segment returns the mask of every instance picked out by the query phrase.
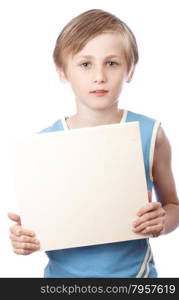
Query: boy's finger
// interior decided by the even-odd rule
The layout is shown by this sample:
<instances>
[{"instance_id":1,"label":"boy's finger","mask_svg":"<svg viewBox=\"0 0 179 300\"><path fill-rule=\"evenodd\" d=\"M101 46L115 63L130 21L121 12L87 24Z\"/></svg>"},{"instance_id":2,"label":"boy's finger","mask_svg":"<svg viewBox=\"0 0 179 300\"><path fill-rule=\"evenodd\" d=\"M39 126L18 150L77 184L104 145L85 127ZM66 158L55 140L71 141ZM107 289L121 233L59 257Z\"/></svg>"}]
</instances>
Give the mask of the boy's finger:
<instances>
[{"instance_id":1,"label":"boy's finger","mask_svg":"<svg viewBox=\"0 0 179 300\"><path fill-rule=\"evenodd\" d=\"M8 218L13 221L16 222L20 225L21 225L21 221L20 216L11 212L8 213Z\"/></svg>"},{"instance_id":2,"label":"boy's finger","mask_svg":"<svg viewBox=\"0 0 179 300\"><path fill-rule=\"evenodd\" d=\"M153 219L146 221L139 223L141 222L133 222L133 230L137 232L139 232L147 228L148 227L155 225L156 225L162 220L158 218L159 219Z\"/></svg>"},{"instance_id":3,"label":"boy's finger","mask_svg":"<svg viewBox=\"0 0 179 300\"><path fill-rule=\"evenodd\" d=\"M27 236L23 236L23 235L19 237L16 237L18 236L11 233L9 237L11 241L16 242L20 242L31 243L39 245L40 243L36 238Z\"/></svg>"},{"instance_id":4,"label":"boy's finger","mask_svg":"<svg viewBox=\"0 0 179 300\"><path fill-rule=\"evenodd\" d=\"M10 227L10 231L11 233L16 235L16 232L21 229L21 226L19 225L13 225L11 226Z\"/></svg>"},{"instance_id":5,"label":"boy's finger","mask_svg":"<svg viewBox=\"0 0 179 300\"><path fill-rule=\"evenodd\" d=\"M17 230L17 235L20 235L18 236L23 235L28 235L26 236L34 237L35 235L35 233L34 232L27 229L25 229L21 227L21 228Z\"/></svg>"},{"instance_id":6,"label":"boy's finger","mask_svg":"<svg viewBox=\"0 0 179 300\"><path fill-rule=\"evenodd\" d=\"M152 202L148 204L147 204L140 209L137 214L139 216L141 216L146 213L150 211L159 209L161 206L162 205L158 202Z\"/></svg>"},{"instance_id":7,"label":"boy's finger","mask_svg":"<svg viewBox=\"0 0 179 300\"><path fill-rule=\"evenodd\" d=\"M21 249L33 251L36 251L40 249L40 245L35 244L31 243L14 242L13 242L12 241L13 248L16 249Z\"/></svg>"},{"instance_id":8,"label":"boy's finger","mask_svg":"<svg viewBox=\"0 0 179 300\"><path fill-rule=\"evenodd\" d=\"M15 249L13 250L15 254L20 255L28 255L32 253L33 251L22 249Z\"/></svg>"},{"instance_id":9,"label":"boy's finger","mask_svg":"<svg viewBox=\"0 0 179 300\"><path fill-rule=\"evenodd\" d=\"M22 228L20 225L14 225L10 227L10 232L15 235L17 236L26 235L32 237L36 236L35 235L35 234L34 232L27 229Z\"/></svg>"}]
</instances>

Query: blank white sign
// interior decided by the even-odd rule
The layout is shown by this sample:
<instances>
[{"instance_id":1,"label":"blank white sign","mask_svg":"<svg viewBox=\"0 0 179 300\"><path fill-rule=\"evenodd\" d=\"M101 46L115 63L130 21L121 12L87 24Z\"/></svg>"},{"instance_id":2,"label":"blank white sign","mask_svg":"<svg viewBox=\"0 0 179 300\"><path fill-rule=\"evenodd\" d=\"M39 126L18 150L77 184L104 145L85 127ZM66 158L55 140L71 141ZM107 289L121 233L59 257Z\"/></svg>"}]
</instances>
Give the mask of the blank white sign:
<instances>
[{"instance_id":1,"label":"blank white sign","mask_svg":"<svg viewBox=\"0 0 179 300\"><path fill-rule=\"evenodd\" d=\"M130 122L92 127L38 134L18 139L15 144L15 174L15 188L23 227L34 231L41 244L41 250L50 250L92 245L144 238L148 236L132 233L132 223L137 217L137 210L148 202L148 196L139 126L139 122Z\"/></svg>"}]
</instances>

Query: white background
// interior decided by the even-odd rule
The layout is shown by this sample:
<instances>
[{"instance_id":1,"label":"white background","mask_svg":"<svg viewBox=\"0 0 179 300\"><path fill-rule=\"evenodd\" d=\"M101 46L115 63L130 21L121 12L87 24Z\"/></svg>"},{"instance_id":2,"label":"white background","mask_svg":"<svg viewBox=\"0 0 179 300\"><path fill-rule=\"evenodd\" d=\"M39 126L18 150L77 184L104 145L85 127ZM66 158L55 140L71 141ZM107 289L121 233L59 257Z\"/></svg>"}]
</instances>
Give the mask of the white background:
<instances>
[{"instance_id":1,"label":"white background","mask_svg":"<svg viewBox=\"0 0 179 300\"><path fill-rule=\"evenodd\" d=\"M75 110L73 95L68 84L64 86L59 82L52 59L52 54L56 39L63 26L75 16L89 9L100 8L115 14L130 26L137 39L140 59L132 83L126 84L119 100L119 106L151 117L160 120L172 146L172 166L176 184L178 187L179 179L179 172L178 109L179 93L178 89L179 51L179 35L178 0L115 0L106 1L90 0L89 2L80 0L71 1L49 0L3 0L0 4L0 116L0 181L1 185L0 192L0 277L43 277L43 270L47 261L46 255L42 252L33 254L29 256L18 256L13 253L10 245L8 228L11 224L6 215L8 211L18 212L12 178L11 161L11 155L13 151L10 140L18 135L22 135L36 132L41 129L49 126L63 115L71 115ZM158 271L159 277L179 277L179 262L178 258L179 248L179 228L168 235L151 240L155 260Z\"/></svg>"}]
</instances>

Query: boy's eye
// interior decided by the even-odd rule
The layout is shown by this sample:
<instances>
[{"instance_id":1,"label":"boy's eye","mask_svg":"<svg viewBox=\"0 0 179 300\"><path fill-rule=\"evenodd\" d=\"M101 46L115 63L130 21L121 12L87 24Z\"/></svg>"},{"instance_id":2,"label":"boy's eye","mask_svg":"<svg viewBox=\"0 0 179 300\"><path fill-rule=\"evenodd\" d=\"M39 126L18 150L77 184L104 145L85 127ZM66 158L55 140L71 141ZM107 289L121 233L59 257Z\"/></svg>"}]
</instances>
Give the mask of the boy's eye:
<instances>
[{"instance_id":1,"label":"boy's eye","mask_svg":"<svg viewBox=\"0 0 179 300\"><path fill-rule=\"evenodd\" d=\"M119 64L113 61L109 61L109 62L106 63L109 64L111 66L117 65Z\"/></svg>"},{"instance_id":2,"label":"boy's eye","mask_svg":"<svg viewBox=\"0 0 179 300\"><path fill-rule=\"evenodd\" d=\"M85 62L80 65L83 66L85 68L87 68L90 63L91 62Z\"/></svg>"}]
</instances>

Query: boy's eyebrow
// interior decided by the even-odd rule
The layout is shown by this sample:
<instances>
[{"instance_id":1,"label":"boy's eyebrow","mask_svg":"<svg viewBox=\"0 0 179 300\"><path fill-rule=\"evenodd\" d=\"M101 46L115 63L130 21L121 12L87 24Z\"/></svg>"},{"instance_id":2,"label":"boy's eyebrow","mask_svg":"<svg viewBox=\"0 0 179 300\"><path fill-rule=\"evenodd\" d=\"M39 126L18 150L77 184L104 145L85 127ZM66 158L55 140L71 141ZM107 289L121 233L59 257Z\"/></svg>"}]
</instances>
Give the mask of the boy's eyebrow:
<instances>
[{"instance_id":1,"label":"boy's eyebrow","mask_svg":"<svg viewBox=\"0 0 179 300\"><path fill-rule=\"evenodd\" d=\"M95 58L93 56L89 55L83 55L78 57L79 58L91 59ZM114 58L122 58L118 55L110 55L106 57L105 58L105 59Z\"/></svg>"}]
</instances>

